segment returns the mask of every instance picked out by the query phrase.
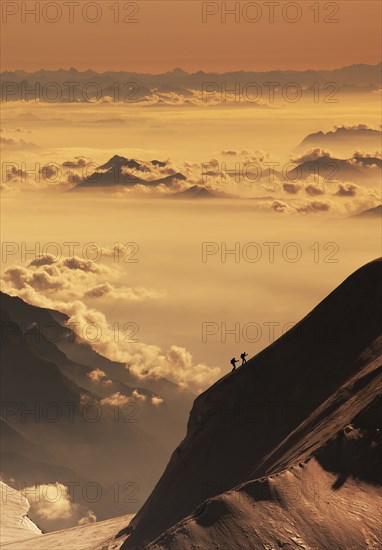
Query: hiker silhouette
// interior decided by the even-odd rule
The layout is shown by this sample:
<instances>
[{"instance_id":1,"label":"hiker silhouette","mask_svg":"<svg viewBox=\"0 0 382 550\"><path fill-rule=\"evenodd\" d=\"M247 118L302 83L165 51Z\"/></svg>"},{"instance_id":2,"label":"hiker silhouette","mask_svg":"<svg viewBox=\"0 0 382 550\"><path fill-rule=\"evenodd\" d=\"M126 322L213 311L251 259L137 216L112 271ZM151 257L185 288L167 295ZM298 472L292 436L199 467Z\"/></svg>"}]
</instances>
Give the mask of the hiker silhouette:
<instances>
[{"instance_id":1,"label":"hiker silhouette","mask_svg":"<svg viewBox=\"0 0 382 550\"><path fill-rule=\"evenodd\" d=\"M233 367L232 371L236 370L236 363L237 363L240 361L235 358L232 358L230 362Z\"/></svg>"},{"instance_id":2,"label":"hiker silhouette","mask_svg":"<svg viewBox=\"0 0 382 550\"><path fill-rule=\"evenodd\" d=\"M245 352L243 352L240 356L240 357L242 360L241 366L245 364L246 364L247 360L246 362L246 357L249 355Z\"/></svg>"}]
</instances>

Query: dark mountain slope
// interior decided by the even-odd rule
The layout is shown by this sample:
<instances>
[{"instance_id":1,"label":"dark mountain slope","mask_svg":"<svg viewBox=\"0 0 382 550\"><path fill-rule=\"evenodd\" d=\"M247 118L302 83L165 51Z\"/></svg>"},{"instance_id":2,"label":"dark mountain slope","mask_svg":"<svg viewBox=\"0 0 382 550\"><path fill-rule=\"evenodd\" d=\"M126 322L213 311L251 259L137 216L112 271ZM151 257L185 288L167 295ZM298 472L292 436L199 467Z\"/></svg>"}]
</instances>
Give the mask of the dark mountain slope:
<instances>
[{"instance_id":1,"label":"dark mountain slope","mask_svg":"<svg viewBox=\"0 0 382 550\"><path fill-rule=\"evenodd\" d=\"M253 480L282 471L323 446L375 398L380 377L381 351L381 261L377 260L366 265L350 276L297 325L241 368L223 378L196 399L189 419L187 436L175 451L162 477L147 502L129 526L130 535L122 548L135 549L143 547L193 511L206 497L206 487L210 497L231 489L246 480Z\"/></svg>"}]
</instances>

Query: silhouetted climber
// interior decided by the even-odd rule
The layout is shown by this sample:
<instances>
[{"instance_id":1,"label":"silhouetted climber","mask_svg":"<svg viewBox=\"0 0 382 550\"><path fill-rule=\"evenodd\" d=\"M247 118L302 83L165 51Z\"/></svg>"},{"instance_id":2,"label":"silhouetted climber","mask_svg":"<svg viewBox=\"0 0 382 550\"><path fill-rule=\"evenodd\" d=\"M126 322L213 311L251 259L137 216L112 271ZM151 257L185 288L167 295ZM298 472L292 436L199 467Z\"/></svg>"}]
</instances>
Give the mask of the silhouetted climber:
<instances>
[{"instance_id":1,"label":"silhouetted climber","mask_svg":"<svg viewBox=\"0 0 382 550\"><path fill-rule=\"evenodd\" d=\"M237 358L232 358L230 362L231 363L233 367L232 371L234 371L236 368L236 363L237 363L240 361L235 359Z\"/></svg>"},{"instance_id":2,"label":"silhouetted climber","mask_svg":"<svg viewBox=\"0 0 382 550\"><path fill-rule=\"evenodd\" d=\"M245 352L243 352L240 356L241 360L242 358L242 362L241 366L245 364L246 364L247 360L246 362L246 357L249 355Z\"/></svg>"}]
</instances>

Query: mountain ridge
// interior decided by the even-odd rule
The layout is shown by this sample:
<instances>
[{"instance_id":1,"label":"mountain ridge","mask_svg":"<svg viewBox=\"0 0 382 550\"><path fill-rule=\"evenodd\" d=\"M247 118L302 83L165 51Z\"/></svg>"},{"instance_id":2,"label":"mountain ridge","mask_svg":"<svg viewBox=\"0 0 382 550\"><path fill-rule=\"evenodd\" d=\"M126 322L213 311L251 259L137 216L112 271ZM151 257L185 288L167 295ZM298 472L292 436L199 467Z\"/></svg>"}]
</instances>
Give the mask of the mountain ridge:
<instances>
[{"instance_id":1,"label":"mountain ridge","mask_svg":"<svg viewBox=\"0 0 382 550\"><path fill-rule=\"evenodd\" d=\"M380 382L381 370L377 368L381 355L380 316L377 302L381 295L381 260L376 260L354 272L294 327L235 372L224 377L196 398L190 415L186 437L174 452L164 473L150 497L125 531L129 535L122 549L155 548L186 548L182 546L155 546L154 541L174 525L186 518L203 502L202 489L210 483L211 499L222 491L213 482L224 481L226 491L232 490L249 475L254 480L275 473L277 450L303 422L319 433L326 421L331 422L327 437L334 437L344 426L334 423L332 416L338 410L345 425L350 420L351 414L365 408L375 396L375 384ZM272 402L284 411L276 420L242 417L243 409L262 405ZM354 386L356 406L346 407L346 397ZM295 406L294 414L287 414L289 404ZM314 343L314 333L320 328L319 340ZM327 441L324 437L318 442L322 447ZM298 440L303 446L303 431ZM288 452L294 454L289 440ZM371 395L366 388L370 382ZM306 451L309 456L309 445Z\"/></svg>"}]
</instances>

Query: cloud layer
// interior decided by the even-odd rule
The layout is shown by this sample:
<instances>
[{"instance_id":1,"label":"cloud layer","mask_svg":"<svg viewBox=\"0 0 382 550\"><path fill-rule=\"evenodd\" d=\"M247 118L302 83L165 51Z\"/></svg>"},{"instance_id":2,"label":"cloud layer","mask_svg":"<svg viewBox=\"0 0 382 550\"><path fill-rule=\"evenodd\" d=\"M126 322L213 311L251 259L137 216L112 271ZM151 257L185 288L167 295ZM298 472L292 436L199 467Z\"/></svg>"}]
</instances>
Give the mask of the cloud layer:
<instances>
[{"instance_id":1,"label":"cloud layer","mask_svg":"<svg viewBox=\"0 0 382 550\"><path fill-rule=\"evenodd\" d=\"M34 305L56 309L70 316L68 324L79 337L90 343L95 350L113 360L124 362L138 378L168 378L183 388L188 388L195 392L200 392L216 380L220 374L220 368L201 364L194 364L191 353L184 348L176 345L170 346L168 350L163 352L158 346L143 343L131 338L116 338L115 327L111 326L106 317L95 305L100 297L127 302L142 302L164 298L166 294L164 290L125 287L101 281L107 279L116 280L119 274L117 268L76 257L56 259L50 254L43 258L36 258L26 266L13 265L5 269L3 276L3 291L17 295ZM89 375L92 381L106 385L110 384L104 372L96 368ZM130 397L115 394L109 399L130 399ZM161 405L160 397L152 400L152 405ZM139 400L145 397L138 393L132 399Z\"/></svg>"}]
</instances>

